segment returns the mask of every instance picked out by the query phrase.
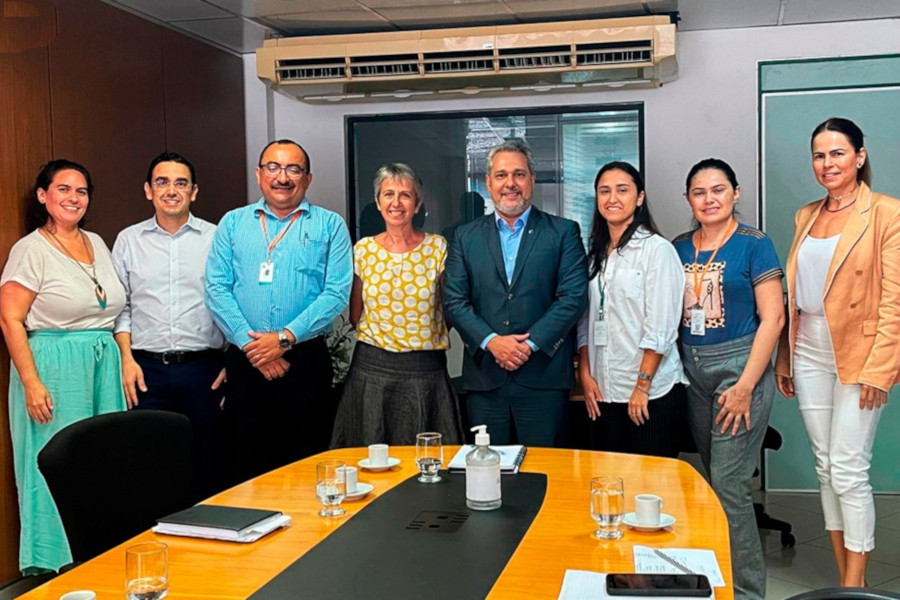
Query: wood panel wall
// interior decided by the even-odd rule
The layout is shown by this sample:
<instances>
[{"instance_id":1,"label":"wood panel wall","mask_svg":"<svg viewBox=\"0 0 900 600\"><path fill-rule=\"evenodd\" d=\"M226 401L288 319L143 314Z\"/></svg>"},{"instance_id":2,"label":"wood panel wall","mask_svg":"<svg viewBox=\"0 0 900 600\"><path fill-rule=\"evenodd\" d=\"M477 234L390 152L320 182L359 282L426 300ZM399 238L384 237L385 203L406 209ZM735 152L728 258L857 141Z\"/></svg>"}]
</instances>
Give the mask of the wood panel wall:
<instances>
[{"instance_id":1,"label":"wood panel wall","mask_svg":"<svg viewBox=\"0 0 900 600\"><path fill-rule=\"evenodd\" d=\"M82 164L90 171L95 189L86 218L86 229L99 233L110 247L123 226L147 216L148 202L144 199L142 186L147 164L150 159L166 148L164 97L166 86L162 65L162 28L99 1L67 0L58 3L60 31L56 41L50 47L51 111L54 155L71 159ZM102 32L86 33L103 23Z\"/></svg>"},{"instance_id":2,"label":"wood panel wall","mask_svg":"<svg viewBox=\"0 0 900 600\"><path fill-rule=\"evenodd\" d=\"M218 222L225 211L247 202L244 109L242 101L240 106L209 102L210 97L243 97L243 67L240 59L219 63L216 69L209 68L219 51L212 47L169 30L163 30L163 60L164 76L168 84L165 102L167 147L191 160L196 169L199 189L197 199L192 208L193 213L212 222ZM241 161L231 160L225 157L239 157Z\"/></svg>"},{"instance_id":3,"label":"wood panel wall","mask_svg":"<svg viewBox=\"0 0 900 600\"><path fill-rule=\"evenodd\" d=\"M47 75L49 62L47 48L42 48L19 53L0 53L0 165L0 257L4 264L10 248L24 233L23 215L24 199L40 167L51 154L50 111L50 94ZM18 576L18 509L13 468L6 398L9 378L9 355L5 344L0 344L0 460L0 584Z\"/></svg>"},{"instance_id":4,"label":"wood panel wall","mask_svg":"<svg viewBox=\"0 0 900 600\"><path fill-rule=\"evenodd\" d=\"M5 264L10 246L23 235L22 210L40 166L52 158L65 157L85 165L91 173L96 188L88 215L88 228L101 234L110 247L120 229L152 215L152 207L142 194L147 165L154 156L165 150L181 153L196 165L200 187L196 213L216 223L225 211L246 203L243 78L241 59L94 0L65 0L51 4L45 0L25 0L0 5L0 51L0 264ZM18 514L9 433L7 395L10 357L4 344L0 343L0 587L18 577ZM17 6L21 14L3 14L2 6ZM29 49L22 46L37 41L43 46Z\"/></svg>"}]
</instances>

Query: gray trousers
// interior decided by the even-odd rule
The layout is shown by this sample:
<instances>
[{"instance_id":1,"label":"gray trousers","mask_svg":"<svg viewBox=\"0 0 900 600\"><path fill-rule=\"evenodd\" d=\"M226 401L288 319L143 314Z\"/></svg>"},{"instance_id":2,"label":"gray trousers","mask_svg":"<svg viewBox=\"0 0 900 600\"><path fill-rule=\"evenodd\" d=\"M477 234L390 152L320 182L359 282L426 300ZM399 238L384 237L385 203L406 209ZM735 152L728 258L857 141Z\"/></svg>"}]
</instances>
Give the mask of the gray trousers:
<instances>
[{"instance_id":1,"label":"gray trousers","mask_svg":"<svg viewBox=\"0 0 900 600\"><path fill-rule=\"evenodd\" d=\"M737 382L748 358L754 334L733 340L705 346L683 346L683 362L690 385L688 389L688 414L691 431L702 461L710 476L710 483L721 503L728 519L730 539L735 599L765 600L766 569L752 501L752 477L758 462L774 399L774 373L770 364L753 391L750 411L751 429L747 430L743 421L737 434L732 436L730 429L724 435L714 423L720 407L717 401L722 393Z\"/></svg>"}]
</instances>

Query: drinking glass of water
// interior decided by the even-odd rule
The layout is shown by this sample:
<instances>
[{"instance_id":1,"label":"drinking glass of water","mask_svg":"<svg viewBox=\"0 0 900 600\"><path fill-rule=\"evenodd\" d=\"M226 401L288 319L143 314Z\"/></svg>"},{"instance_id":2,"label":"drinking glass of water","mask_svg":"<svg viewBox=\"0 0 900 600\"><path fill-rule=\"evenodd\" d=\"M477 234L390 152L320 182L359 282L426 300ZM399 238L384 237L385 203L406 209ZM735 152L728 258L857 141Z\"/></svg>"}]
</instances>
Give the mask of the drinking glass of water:
<instances>
[{"instance_id":1,"label":"drinking glass of water","mask_svg":"<svg viewBox=\"0 0 900 600\"><path fill-rule=\"evenodd\" d=\"M598 476L591 479L591 516L597 524L597 530L592 534L599 539L617 539L623 536L620 525L624 515L624 488L622 479L614 476Z\"/></svg>"},{"instance_id":2,"label":"drinking glass of water","mask_svg":"<svg viewBox=\"0 0 900 600\"><path fill-rule=\"evenodd\" d=\"M344 461L338 460L325 460L317 463L316 468L317 483L316 488L316 494L324 506L319 512L320 516L330 517L343 515L346 511L340 506L346 494L346 465Z\"/></svg>"},{"instance_id":3,"label":"drinking glass of water","mask_svg":"<svg viewBox=\"0 0 900 600\"><path fill-rule=\"evenodd\" d=\"M416 462L421 474L418 478L418 482L429 483L440 482L442 478L438 475L439 470L443 463L442 434L435 432L425 432L417 434L416 439Z\"/></svg>"},{"instance_id":4,"label":"drinking glass of water","mask_svg":"<svg viewBox=\"0 0 900 600\"><path fill-rule=\"evenodd\" d=\"M151 541L126 548L126 595L129 600L160 600L168 594L167 544Z\"/></svg>"}]
</instances>

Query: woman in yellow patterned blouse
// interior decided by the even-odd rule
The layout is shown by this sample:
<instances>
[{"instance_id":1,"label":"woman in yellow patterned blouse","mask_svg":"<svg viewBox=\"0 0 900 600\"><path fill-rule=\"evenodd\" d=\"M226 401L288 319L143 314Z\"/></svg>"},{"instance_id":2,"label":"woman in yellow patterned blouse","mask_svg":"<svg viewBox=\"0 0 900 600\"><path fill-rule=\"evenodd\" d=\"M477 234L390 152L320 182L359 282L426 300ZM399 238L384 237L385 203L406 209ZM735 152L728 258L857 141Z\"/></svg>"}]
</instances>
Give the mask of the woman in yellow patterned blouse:
<instances>
[{"instance_id":1,"label":"woman in yellow patterned blouse","mask_svg":"<svg viewBox=\"0 0 900 600\"><path fill-rule=\"evenodd\" d=\"M331 443L332 447L363 446L375 443L413 445L417 432L437 431L443 434L444 443L459 444L463 439L459 407L446 368L446 351L449 347L448 330L441 309L441 284L448 245L443 237L415 230L412 217L422 208L422 181L409 166L400 162L381 166L374 179L375 203L385 222L386 232L360 239L354 247L354 280L350 303L350 320L357 329L358 339L338 410Z\"/></svg>"}]
</instances>

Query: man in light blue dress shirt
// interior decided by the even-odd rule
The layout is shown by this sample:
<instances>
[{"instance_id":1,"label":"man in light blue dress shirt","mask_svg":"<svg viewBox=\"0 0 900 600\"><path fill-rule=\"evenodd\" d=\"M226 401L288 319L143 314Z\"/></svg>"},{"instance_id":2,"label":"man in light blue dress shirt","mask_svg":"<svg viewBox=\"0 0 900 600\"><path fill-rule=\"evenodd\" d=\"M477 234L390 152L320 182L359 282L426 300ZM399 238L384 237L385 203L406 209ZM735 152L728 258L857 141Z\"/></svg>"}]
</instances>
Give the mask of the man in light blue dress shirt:
<instances>
[{"instance_id":1,"label":"man in light blue dress shirt","mask_svg":"<svg viewBox=\"0 0 900 600\"><path fill-rule=\"evenodd\" d=\"M330 424L321 419L322 409L330 400L332 373L330 356L324 339L334 320L348 305L353 273L351 239L341 216L309 202L305 194L313 179L308 153L293 140L278 140L264 147L255 173L263 196L257 203L228 212L220 222L207 264L206 276L207 304L231 345L225 355L230 389L225 405L226 427L233 451L231 476L236 483L322 450L318 440L328 440Z\"/></svg>"},{"instance_id":2,"label":"man in light blue dress shirt","mask_svg":"<svg viewBox=\"0 0 900 600\"><path fill-rule=\"evenodd\" d=\"M510 140L489 151L486 181L496 212L456 228L449 249L444 278L444 315L467 345L463 360L463 385L467 392L467 414L470 425L487 424L494 444L520 443L537 446L564 446L568 441L568 396L573 384L574 328L587 302L587 263L576 222L550 215L531 205L536 178L530 149L521 140Z\"/></svg>"},{"instance_id":3,"label":"man in light blue dress shirt","mask_svg":"<svg viewBox=\"0 0 900 600\"><path fill-rule=\"evenodd\" d=\"M186 415L193 425L198 493L204 497L217 491L215 456L215 434L223 388L224 338L205 305L204 269L216 226L191 214L190 209L199 194L194 166L181 155L165 152L151 160L144 186L146 198L154 204L155 216L122 230L113 247L113 264L126 290L126 306L115 322L115 338L122 354L123 380L127 402L130 408L171 410Z\"/></svg>"}]
</instances>

